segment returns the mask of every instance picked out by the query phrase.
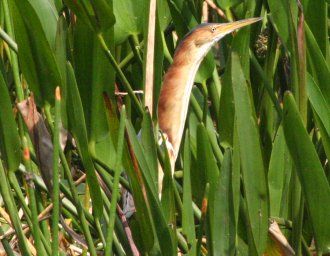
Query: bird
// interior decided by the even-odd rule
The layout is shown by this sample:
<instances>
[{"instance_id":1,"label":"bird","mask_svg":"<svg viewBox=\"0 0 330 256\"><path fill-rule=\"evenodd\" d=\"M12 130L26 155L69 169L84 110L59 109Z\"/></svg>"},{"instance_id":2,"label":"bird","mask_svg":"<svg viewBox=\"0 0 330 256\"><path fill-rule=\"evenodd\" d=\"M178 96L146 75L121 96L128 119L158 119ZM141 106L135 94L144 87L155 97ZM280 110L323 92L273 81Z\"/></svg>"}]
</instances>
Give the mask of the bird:
<instances>
[{"instance_id":1,"label":"bird","mask_svg":"<svg viewBox=\"0 0 330 256\"><path fill-rule=\"evenodd\" d=\"M251 18L227 23L204 23L199 25L185 35L177 47L174 55L173 62L165 74L162 85L158 103L158 123L164 139L170 162L172 175L173 175L175 162L177 158L183 133L189 104L189 100L195 76L202 61L213 45L226 35L236 30L261 20L263 18ZM124 200L123 207L124 214L128 218L135 212L135 208L132 195L127 191L123 195ZM161 198L162 190L162 183L164 174L159 164L158 169L158 188L159 198ZM162 138L158 141L162 144Z\"/></svg>"},{"instance_id":2,"label":"bird","mask_svg":"<svg viewBox=\"0 0 330 256\"><path fill-rule=\"evenodd\" d=\"M204 23L199 25L189 32L181 41L177 47L174 55L173 62L164 76L158 103L158 120L159 128L164 135L166 145L169 155L173 175L174 171L174 165L177 158L184 129L189 103L190 96L195 76L202 61L211 48L222 38L226 35L236 30L261 20L263 18L252 18L226 23ZM159 173L159 188L161 185L163 174Z\"/></svg>"}]
</instances>

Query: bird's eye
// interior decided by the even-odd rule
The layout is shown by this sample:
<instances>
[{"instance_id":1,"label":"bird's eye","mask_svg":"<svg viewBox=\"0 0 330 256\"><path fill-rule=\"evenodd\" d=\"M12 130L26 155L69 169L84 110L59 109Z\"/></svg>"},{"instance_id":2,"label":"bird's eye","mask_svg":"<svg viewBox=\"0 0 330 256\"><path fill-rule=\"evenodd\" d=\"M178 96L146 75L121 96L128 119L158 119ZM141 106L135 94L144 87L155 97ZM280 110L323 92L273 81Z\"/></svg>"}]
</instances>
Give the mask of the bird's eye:
<instances>
[{"instance_id":1,"label":"bird's eye","mask_svg":"<svg viewBox=\"0 0 330 256\"><path fill-rule=\"evenodd\" d=\"M211 32L214 33L216 29L215 26L212 26L211 28Z\"/></svg>"}]
</instances>

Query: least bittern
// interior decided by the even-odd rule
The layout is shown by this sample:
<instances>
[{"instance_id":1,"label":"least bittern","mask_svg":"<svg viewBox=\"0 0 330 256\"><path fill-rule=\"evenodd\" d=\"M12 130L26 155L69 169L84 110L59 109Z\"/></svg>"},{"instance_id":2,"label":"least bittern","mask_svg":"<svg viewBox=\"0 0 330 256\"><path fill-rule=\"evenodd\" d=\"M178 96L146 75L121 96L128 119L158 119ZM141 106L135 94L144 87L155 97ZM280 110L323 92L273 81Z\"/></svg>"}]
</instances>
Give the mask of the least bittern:
<instances>
[{"instance_id":1,"label":"least bittern","mask_svg":"<svg viewBox=\"0 0 330 256\"><path fill-rule=\"evenodd\" d=\"M167 138L167 145L171 161L172 171L174 171L174 164L177 157L183 133L189 103L190 95L194 81L195 76L201 62L213 45L226 35L238 29L261 20L261 18L251 18L243 20L229 23L218 24L216 23L210 23L202 24L198 26L186 35L184 39L180 43L175 53L173 62L165 75L160 95L158 107L158 120L160 128Z\"/></svg>"}]
</instances>

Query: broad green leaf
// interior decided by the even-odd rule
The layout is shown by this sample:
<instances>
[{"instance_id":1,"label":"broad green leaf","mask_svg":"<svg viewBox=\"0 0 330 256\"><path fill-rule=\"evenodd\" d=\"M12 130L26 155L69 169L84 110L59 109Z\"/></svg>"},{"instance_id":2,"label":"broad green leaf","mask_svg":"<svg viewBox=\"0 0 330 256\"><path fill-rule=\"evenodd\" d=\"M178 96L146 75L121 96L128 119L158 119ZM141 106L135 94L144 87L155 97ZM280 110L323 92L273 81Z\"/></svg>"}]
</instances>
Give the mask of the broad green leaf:
<instances>
[{"instance_id":1,"label":"broad green leaf","mask_svg":"<svg viewBox=\"0 0 330 256\"><path fill-rule=\"evenodd\" d=\"M281 125L276 135L271 154L268 173L268 182L270 202L270 216L275 217L281 217L281 208L286 205L284 198L286 193L285 188L285 184L289 176L287 172L287 166L291 164L289 153L286 146L282 127Z\"/></svg>"},{"instance_id":2,"label":"broad green leaf","mask_svg":"<svg viewBox=\"0 0 330 256\"><path fill-rule=\"evenodd\" d=\"M148 164L151 171L151 175L152 181L156 184L158 184L158 171L157 150L157 142L155 138L154 130L153 129L153 125L149 111L145 110L141 130L141 144L146 157L147 164Z\"/></svg>"},{"instance_id":3,"label":"broad green leaf","mask_svg":"<svg viewBox=\"0 0 330 256\"><path fill-rule=\"evenodd\" d=\"M115 23L115 17L113 11L113 0L92 0L91 3L94 11L95 17L101 31L106 31L110 29Z\"/></svg>"},{"instance_id":4,"label":"broad green leaf","mask_svg":"<svg viewBox=\"0 0 330 256\"><path fill-rule=\"evenodd\" d=\"M155 243L157 243L155 236L155 227L150 210L149 205L145 197L144 184L143 180L141 180L141 175L138 164L135 157L133 159L132 154L134 154L133 150L131 146L130 140L126 137L127 144L127 148L124 152L123 159L123 164L126 173L129 178L135 205L136 211L136 216L137 222L139 229L139 238L141 239L142 243L141 253L146 254L151 251Z\"/></svg>"},{"instance_id":5,"label":"broad green leaf","mask_svg":"<svg viewBox=\"0 0 330 256\"><path fill-rule=\"evenodd\" d=\"M97 217L101 217L103 213L103 205L100 187L98 183L94 167L88 148L87 134L84 115L83 112L81 100L75 78L74 73L72 66L68 62L67 67L67 87L68 91L67 106L68 110L67 112L70 131L75 139L77 146L79 152L82 159L82 162L86 171L89 188L93 205L93 212Z\"/></svg>"},{"instance_id":6,"label":"broad green leaf","mask_svg":"<svg viewBox=\"0 0 330 256\"><path fill-rule=\"evenodd\" d=\"M330 72L329 67L317 43L315 38L306 23L305 25L306 42L307 50L307 57L308 63L311 68L313 72L311 72L312 76L316 83L319 87L323 95L323 96L327 102L330 102L330 87L328 86L330 83Z\"/></svg>"},{"instance_id":7,"label":"broad green leaf","mask_svg":"<svg viewBox=\"0 0 330 256\"><path fill-rule=\"evenodd\" d=\"M13 109L11 103L10 98L5 80L1 71L0 72L0 93L1 97L0 104L0 143L1 155L4 159L6 163L6 167L7 167L9 171L16 171L20 163L21 157L20 141L19 139L18 128L15 122Z\"/></svg>"},{"instance_id":8,"label":"broad green leaf","mask_svg":"<svg viewBox=\"0 0 330 256\"><path fill-rule=\"evenodd\" d=\"M167 27L171 21L172 20L170 12L167 1L165 0L163 1L157 1L157 8L159 23L161 31L164 31Z\"/></svg>"},{"instance_id":9,"label":"broad green leaf","mask_svg":"<svg viewBox=\"0 0 330 256\"><path fill-rule=\"evenodd\" d=\"M217 229L215 214L215 197L216 197L215 193L217 182L219 178L219 169L216 163L212 150L208 136L207 130L203 124L199 124L197 128L197 160L200 173L201 172L205 171L205 181L203 191L205 191L205 185L209 183L209 190L208 197L209 201L208 205L207 224L208 222L207 229L207 235L208 239L211 243L209 243L210 249L213 252L215 252L214 244L211 241L217 238L215 231L216 227Z\"/></svg>"},{"instance_id":10,"label":"broad green leaf","mask_svg":"<svg viewBox=\"0 0 330 256\"><path fill-rule=\"evenodd\" d=\"M115 40L116 44L122 43L129 35L136 35L141 33L143 29L144 23L144 14L147 7L147 0L138 1L132 0L123 0L119 1L114 1L114 13L116 18L116 22L114 27L115 29Z\"/></svg>"},{"instance_id":11,"label":"broad green leaf","mask_svg":"<svg viewBox=\"0 0 330 256\"><path fill-rule=\"evenodd\" d=\"M216 0L217 3L220 8L225 10L229 10L229 8L231 8L233 6L237 5L243 1L241 0L224 0L226 1L220 0Z\"/></svg>"},{"instance_id":12,"label":"broad green leaf","mask_svg":"<svg viewBox=\"0 0 330 256\"><path fill-rule=\"evenodd\" d=\"M85 23L89 28L89 29L93 30L97 25L96 26L96 21L94 20L90 17L90 13L88 11L92 12L91 7L88 3L87 1L78 1L80 2L73 0L64 0L64 2L71 10L76 15L78 19ZM88 7L83 6L86 4Z\"/></svg>"},{"instance_id":13,"label":"broad green leaf","mask_svg":"<svg viewBox=\"0 0 330 256\"><path fill-rule=\"evenodd\" d=\"M302 0L302 2L304 13L305 20L314 35L319 46L322 52L325 59L329 53L329 47L327 23L328 18L327 17L327 6L325 0Z\"/></svg>"},{"instance_id":14,"label":"broad green leaf","mask_svg":"<svg viewBox=\"0 0 330 256\"><path fill-rule=\"evenodd\" d=\"M81 1L69 0L63 0L66 4L77 16L83 22L92 30L96 33L104 32L111 28L115 22L115 18L113 13L112 0L106 1L108 0L99 0L87 1L85 0Z\"/></svg>"},{"instance_id":15,"label":"broad green leaf","mask_svg":"<svg viewBox=\"0 0 330 256\"><path fill-rule=\"evenodd\" d=\"M46 37L52 49L54 49L55 43L55 39L57 27L58 15L54 5L53 5L51 1L37 0L28 0L29 4L31 5L35 12L37 14Z\"/></svg>"},{"instance_id":16,"label":"broad green leaf","mask_svg":"<svg viewBox=\"0 0 330 256\"><path fill-rule=\"evenodd\" d=\"M285 139L296 168L300 180L312 226L316 246L320 254L330 252L330 239L329 234L330 226L330 222L324 221L330 218L330 205L327 203L330 202L330 187L319 159L313 144L307 132L306 131L292 94L288 92L284 97L284 109L283 124Z\"/></svg>"},{"instance_id":17,"label":"broad green leaf","mask_svg":"<svg viewBox=\"0 0 330 256\"><path fill-rule=\"evenodd\" d=\"M131 144L133 150L141 170L141 177L145 185L147 198L148 198L153 221L155 226L155 232L156 232L161 250L164 255L173 255L176 249L176 245L172 242L172 223L167 223L158 198L158 189L152 179L149 167L145 158L144 153L142 150L133 127L129 120L126 123L127 133L129 137Z\"/></svg>"},{"instance_id":18,"label":"broad green leaf","mask_svg":"<svg viewBox=\"0 0 330 256\"><path fill-rule=\"evenodd\" d=\"M235 110L237 121L237 127L240 150L242 171L243 175L243 182L247 206L247 210L248 224L251 231L253 242L259 255L261 256L265 249L267 240L268 220L268 192L262 155L261 151L259 134L253 104L251 101L249 90L241 66L238 55L236 53L232 53L232 59L231 68L236 71L232 76L233 90L235 106Z\"/></svg>"},{"instance_id":19,"label":"broad green leaf","mask_svg":"<svg viewBox=\"0 0 330 256\"><path fill-rule=\"evenodd\" d=\"M214 200L214 233L213 248L214 250L213 255L235 255L235 242L236 238L235 225L235 218L233 205L232 190L232 154L231 150L227 148L224 155L224 158L221 169L220 176L217 182Z\"/></svg>"},{"instance_id":20,"label":"broad green leaf","mask_svg":"<svg viewBox=\"0 0 330 256\"><path fill-rule=\"evenodd\" d=\"M66 83L67 81L66 75L67 75L66 63L67 55L67 45L66 47L67 39L67 33L68 31L66 21L64 17L60 16L57 23L57 26L55 42L54 52L58 67L59 72L62 78L61 95L61 96L64 100L61 101L61 109L62 107L61 113L62 111L61 121L64 127L67 127L66 103L67 95Z\"/></svg>"},{"instance_id":21,"label":"broad green leaf","mask_svg":"<svg viewBox=\"0 0 330 256\"><path fill-rule=\"evenodd\" d=\"M154 182L152 177L152 171L146 159L146 155L144 154L144 150L142 149L141 144L138 140L137 136L133 127L130 121L127 121L126 124L127 131L135 154L140 167L141 167L141 171L146 182L146 186L150 189L153 195L153 196L157 197L158 195L158 188Z\"/></svg>"},{"instance_id":22,"label":"broad green leaf","mask_svg":"<svg viewBox=\"0 0 330 256\"><path fill-rule=\"evenodd\" d=\"M190 248L188 254L192 256L196 255L195 227L193 211L192 204L191 170L191 158L189 138L189 129L186 132L184 143L184 157L183 161L184 165L183 175L184 173L183 182L183 198L182 221L182 232L187 239L188 244L190 244Z\"/></svg>"},{"instance_id":23,"label":"broad green leaf","mask_svg":"<svg viewBox=\"0 0 330 256\"><path fill-rule=\"evenodd\" d=\"M240 192L241 178L240 173L241 175L241 167L240 154L239 141L237 131L237 121L235 121L234 126L234 134L233 143L232 164L232 176L231 176L233 204L234 212L235 225L236 229L236 233L237 233L237 229L239 216L240 198L241 197Z\"/></svg>"},{"instance_id":24,"label":"broad green leaf","mask_svg":"<svg viewBox=\"0 0 330 256\"><path fill-rule=\"evenodd\" d=\"M172 174L172 169L168 149L167 151L165 140L162 145L164 148L165 157L163 166L162 170L164 174L164 176L162 185L161 198L162 214L164 215L171 237L172 249L175 249L171 253L172 255L176 253L175 248L177 247L176 230L176 211L174 191L174 182ZM166 248L166 252L170 253L169 248ZM162 241L161 239L158 241ZM164 246L163 249L164 252Z\"/></svg>"},{"instance_id":25,"label":"broad green leaf","mask_svg":"<svg viewBox=\"0 0 330 256\"><path fill-rule=\"evenodd\" d=\"M292 23L292 19L295 21L294 26L295 28L296 26L297 12L297 6L295 1L293 0L268 0L268 4L270 9L272 21L273 21L275 26L284 45L291 51L292 43L292 36L294 35L290 35L291 31L290 32L290 27ZM292 18L291 14L291 11L293 16Z\"/></svg>"},{"instance_id":26,"label":"broad green leaf","mask_svg":"<svg viewBox=\"0 0 330 256\"><path fill-rule=\"evenodd\" d=\"M109 165L113 167L115 158L114 143L117 139L112 137L113 135L109 133L109 127L107 122L102 94L106 92L113 98L114 92L115 76L115 72L106 57L93 31L86 26L82 21L78 20L74 30L74 65L79 91L82 101L86 123L88 137L90 149L92 154L97 154L98 158L105 162ZM114 45L113 40L113 29L109 29L102 34L109 45Z\"/></svg>"},{"instance_id":27,"label":"broad green leaf","mask_svg":"<svg viewBox=\"0 0 330 256\"><path fill-rule=\"evenodd\" d=\"M311 76L308 73L307 78L307 92L309 100L311 103L316 112L320 118L328 134L330 134L330 101L326 101L320 89Z\"/></svg>"},{"instance_id":28,"label":"broad green leaf","mask_svg":"<svg viewBox=\"0 0 330 256\"><path fill-rule=\"evenodd\" d=\"M330 135L325 128L319 116L314 111L314 117L316 125L318 128L320 132L321 136L322 143L324 148L324 150L329 160L330 158Z\"/></svg>"},{"instance_id":29,"label":"broad green leaf","mask_svg":"<svg viewBox=\"0 0 330 256\"><path fill-rule=\"evenodd\" d=\"M232 69L231 64L232 60L230 58L227 62L225 73L223 76L220 100L219 119L218 128L220 136L221 145L225 147L232 146L233 142L234 120L235 113L235 109L233 99L233 91L232 76L236 71ZM240 57L241 65L244 69L244 75L249 78L249 57L248 50L249 52L250 28L243 28L237 32L236 36L232 39L232 52L236 52Z\"/></svg>"},{"instance_id":30,"label":"broad green leaf","mask_svg":"<svg viewBox=\"0 0 330 256\"><path fill-rule=\"evenodd\" d=\"M62 84L60 75L52 48L45 34L45 32L36 12L29 2L30 1L10 0L10 8L13 19L15 38L19 49L18 56L22 72L28 83L29 87L34 94L36 99L39 104L46 101L54 102L54 96L55 87Z\"/></svg>"}]
</instances>

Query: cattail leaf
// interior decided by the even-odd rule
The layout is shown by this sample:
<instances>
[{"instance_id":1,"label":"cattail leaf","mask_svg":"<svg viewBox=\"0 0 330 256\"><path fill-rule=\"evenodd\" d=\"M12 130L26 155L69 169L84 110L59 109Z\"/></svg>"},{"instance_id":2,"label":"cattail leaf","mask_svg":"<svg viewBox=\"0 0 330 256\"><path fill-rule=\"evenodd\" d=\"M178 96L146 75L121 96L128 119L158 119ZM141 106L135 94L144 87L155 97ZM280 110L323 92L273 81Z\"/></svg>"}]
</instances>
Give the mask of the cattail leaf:
<instances>
[{"instance_id":1,"label":"cattail leaf","mask_svg":"<svg viewBox=\"0 0 330 256\"><path fill-rule=\"evenodd\" d=\"M151 172L150 173L153 183L158 184L158 171L157 150L157 141L156 141L151 117L149 111L145 110L144 113L141 130L141 144L145 153L146 160Z\"/></svg>"},{"instance_id":2,"label":"cattail leaf","mask_svg":"<svg viewBox=\"0 0 330 256\"><path fill-rule=\"evenodd\" d=\"M235 70L235 74L232 74L232 79L234 96L235 110L237 121L237 128L240 151L243 180L243 184L245 193L248 224L251 231L253 242L257 252L260 256L264 252L267 240L268 220L269 215L268 210L268 192L262 155L261 151L259 133L254 110L253 104L251 101L249 89L246 84L246 80L243 73L238 55L236 53L232 53L232 59L231 66L232 70Z\"/></svg>"},{"instance_id":3,"label":"cattail leaf","mask_svg":"<svg viewBox=\"0 0 330 256\"><path fill-rule=\"evenodd\" d=\"M307 51L308 52L307 57L308 63L310 67L310 72L314 80L319 87L326 101L330 103L330 87L328 86L330 83L330 72L329 67L326 60L323 55L319 47L315 38L307 25L305 24L306 41Z\"/></svg>"},{"instance_id":4,"label":"cattail leaf","mask_svg":"<svg viewBox=\"0 0 330 256\"><path fill-rule=\"evenodd\" d=\"M76 144L82 160L83 165L86 170L87 177L87 181L89 186L91 197L93 205L93 212L97 217L101 217L103 213L103 203L99 184L98 183L94 167L88 148L87 134L85 120L81 100L77 86L72 66L68 62L67 67L67 79L68 91L67 106L68 122L70 131L75 139Z\"/></svg>"},{"instance_id":5,"label":"cattail leaf","mask_svg":"<svg viewBox=\"0 0 330 256\"><path fill-rule=\"evenodd\" d=\"M153 196L157 197L158 195L158 189L152 178L152 171L149 166L145 155L140 143L137 138L137 136L131 123L128 121L126 124L127 131L135 154L140 167L141 167L141 171L146 182L146 186L149 188L153 195Z\"/></svg>"},{"instance_id":6,"label":"cattail leaf","mask_svg":"<svg viewBox=\"0 0 330 256\"><path fill-rule=\"evenodd\" d=\"M111 28L115 23L115 17L113 13L112 0L92 0L91 3L94 10L95 18L101 31L105 31Z\"/></svg>"},{"instance_id":7,"label":"cattail leaf","mask_svg":"<svg viewBox=\"0 0 330 256\"><path fill-rule=\"evenodd\" d=\"M87 1L83 1L65 0L66 5L76 14L78 18L92 30L97 33L104 32L108 30L112 27L115 22L115 18L113 12L112 1L100 0Z\"/></svg>"},{"instance_id":8,"label":"cattail leaf","mask_svg":"<svg viewBox=\"0 0 330 256\"><path fill-rule=\"evenodd\" d=\"M325 99L319 87L315 82L311 75L307 74L307 92L309 100L311 103L314 109L322 121L323 125L329 135L330 133L330 102Z\"/></svg>"},{"instance_id":9,"label":"cattail leaf","mask_svg":"<svg viewBox=\"0 0 330 256\"><path fill-rule=\"evenodd\" d=\"M114 13L116 17L115 32L115 39L116 43L121 43L126 40L129 35L136 35L141 33L143 29L144 23L144 13L147 8L147 1L145 0L138 2L134 0L123 0L119 1L114 1Z\"/></svg>"},{"instance_id":10,"label":"cattail leaf","mask_svg":"<svg viewBox=\"0 0 330 256\"><path fill-rule=\"evenodd\" d=\"M286 186L287 180L289 180L291 176L291 168L287 168L292 166L291 162L291 158L286 145L282 127L281 125L276 135L271 154L268 173L268 181L270 201L270 216L281 216L281 209L283 209L287 203L285 200L287 193Z\"/></svg>"},{"instance_id":11,"label":"cattail leaf","mask_svg":"<svg viewBox=\"0 0 330 256\"><path fill-rule=\"evenodd\" d=\"M292 52L292 43L293 45L292 39L294 35L290 35L291 31L290 32L290 28L292 21L295 21L294 27L296 27L298 9L297 11L297 5L295 1L291 0L287 1L288 0L268 0L268 4L271 12L271 17L277 31L284 45Z\"/></svg>"},{"instance_id":12,"label":"cattail leaf","mask_svg":"<svg viewBox=\"0 0 330 256\"><path fill-rule=\"evenodd\" d=\"M236 72L232 69L231 64L232 60L229 58L227 62L227 67L223 76L222 82L222 86L220 98L220 103L218 128L220 136L221 144L222 146L226 147L233 146L234 117L235 117L235 108L233 98L233 93L232 74ZM248 52L249 50L248 43L250 39L249 33L250 29L247 27L239 30L234 38L233 37L232 43L233 47L232 51L237 53L240 58L241 64L244 69L244 74L247 75L249 74L249 56Z\"/></svg>"},{"instance_id":13,"label":"cattail leaf","mask_svg":"<svg viewBox=\"0 0 330 256\"><path fill-rule=\"evenodd\" d=\"M1 71L0 72L0 93L1 97L0 104L0 144L1 154L4 158L6 163L6 167L7 167L9 171L16 171L20 163L21 157L20 141L19 139L18 128L15 122L13 111L7 86L5 80Z\"/></svg>"},{"instance_id":14,"label":"cattail leaf","mask_svg":"<svg viewBox=\"0 0 330 256\"><path fill-rule=\"evenodd\" d=\"M98 158L112 167L114 167L115 157L115 143L117 140L113 133L109 133L110 127L107 121L104 101L101 94L105 92L110 95L112 102L115 89L115 72L105 55L98 41L96 36L91 29L86 26L82 21L78 20L74 29L74 50L73 54L74 60L74 67L76 75L77 83L83 106L84 114L87 128L88 140L92 153L98 155ZM104 38L109 45L113 45L113 28L103 33Z\"/></svg>"},{"instance_id":15,"label":"cattail leaf","mask_svg":"<svg viewBox=\"0 0 330 256\"><path fill-rule=\"evenodd\" d=\"M172 239L172 226L166 220L159 201L158 196L158 189L152 180L149 167L145 158L139 142L138 141L137 136L131 123L128 120L126 123L127 133L130 140L131 145L141 170L141 177L145 186L145 192L146 192L154 225L155 231L156 232L161 250L164 255L173 255L176 249L176 247Z\"/></svg>"},{"instance_id":16,"label":"cattail leaf","mask_svg":"<svg viewBox=\"0 0 330 256\"><path fill-rule=\"evenodd\" d=\"M184 174L183 181L183 198L182 221L182 225L183 233L187 238L187 242L191 245L187 255L196 255L196 243L195 239L196 235L193 211L191 200L192 202L191 171L191 154L190 149L189 130L187 130L185 135L184 146L184 165L183 176Z\"/></svg>"},{"instance_id":17,"label":"cattail leaf","mask_svg":"<svg viewBox=\"0 0 330 256\"><path fill-rule=\"evenodd\" d=\"M330 253L330 238L327 231L330 230L330 223L323 221L330 218L330 205L325 202L330 202L330 187L314 146L305 128L301 118L293 96L290 92L287 92L284 97L284 108L283 125L286 142L295 165L305 198L308 211L311 220L311 224L316 245L319 253Z\"/></svg>"},{"instance_id":18,"label":"cattail leaf","mask_svg":"<svg viewBox=\"0 0 330 256\"><path fill-rule=\"evenodd\" d=\"M32 5L28 1L10 0L10 9L13 19L15 38L19 49L18 56L22 71L28 83L30 90L33 91L36 99L39 104L46 101L50 102L54 102L54 95L55 87L62 84L60 75L52 48L52 44L56 42L49 42L46 36L45 32L36 12ZM55 24L55 32L56 30L56 22Z\"/></svg>"},{"instance_id":19,"label":"cattail leaf","mask_svg":"<svg viewBox=\"0 0 330 256\"><path fill-rule=\"evenodd\" d=\"M227 148L225 152L220 174L218 181L217 181L214 199L214 238L216 237L219 239L214 239L213 245L214 253L215 254L219 253L221 255L235 255L235 242L236 238L235 223L235 218L233 204L232 181L231 183L232 171L232 154L231 149Z\"/></svg>"},{"instance_id":20,"label":"cattail leaf","mask_svg":"<svg viewBox=\"0 0 330 256\"><path fill-rule=\"evenodd\" d=\"M302 0L301 2L303 6L305 20L312 32L315 38L318 45L322 52L324 57L327 58L329 57L329 45L327 25L327 10L326 1L322 0Z\"/></svg>"},{"instance_id":21,"label":"cattail leaf","mask_svg":"<svg viewBox=\"0 0 330 256\"><path fill-rule=\"evenodd\" d=\"M208 135L207 130L202 124L199 124L197 128L197 161L200 172L205 172L205 181L204 185L209 184L208 208L207 217L208 219L207 224L207 232L208 240L212 241L217 238L215 231L217 227L216 222L217 220L215 216L215 195L216 185L219 178L219 169L216 163L215 158L213 154ZM209 245L212 252L215 252L214 244L213 243ZM205 187L202 189L205 190Z\"/></svg>"}]
</instances>

